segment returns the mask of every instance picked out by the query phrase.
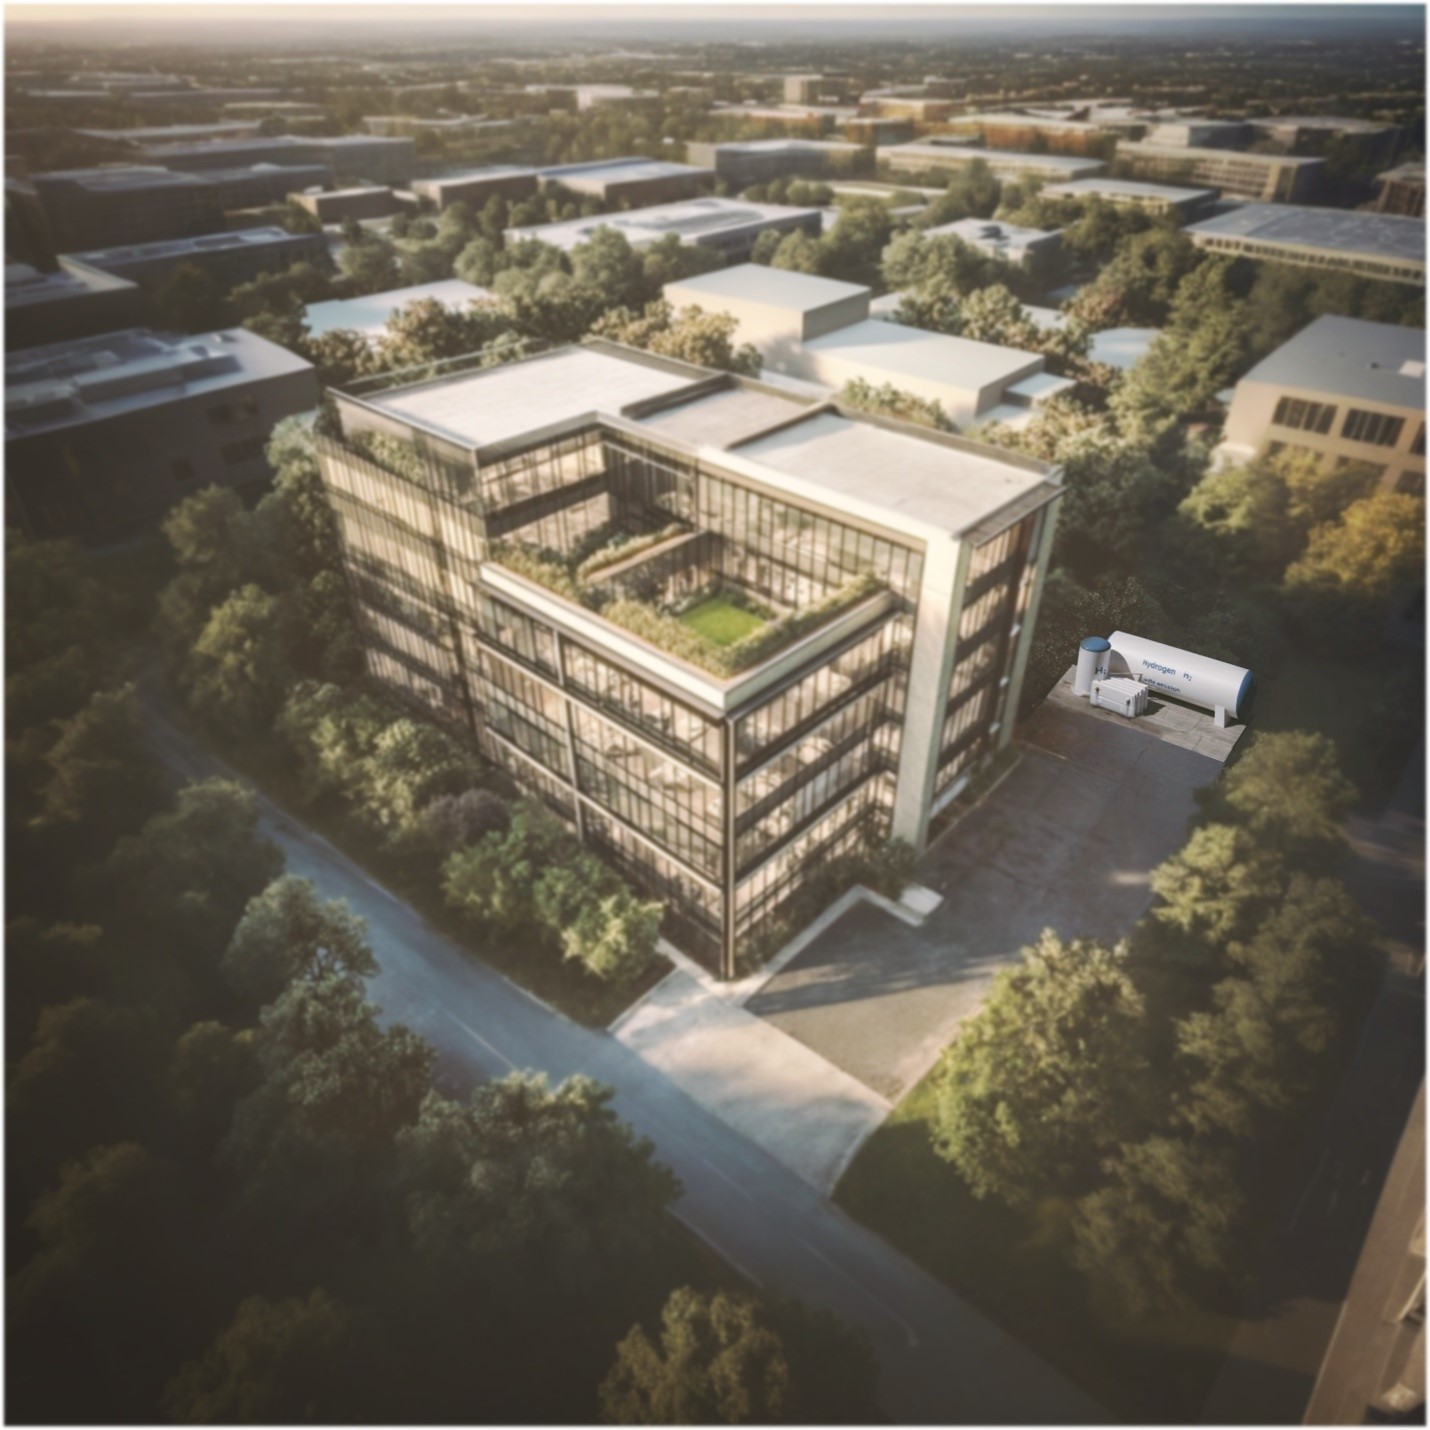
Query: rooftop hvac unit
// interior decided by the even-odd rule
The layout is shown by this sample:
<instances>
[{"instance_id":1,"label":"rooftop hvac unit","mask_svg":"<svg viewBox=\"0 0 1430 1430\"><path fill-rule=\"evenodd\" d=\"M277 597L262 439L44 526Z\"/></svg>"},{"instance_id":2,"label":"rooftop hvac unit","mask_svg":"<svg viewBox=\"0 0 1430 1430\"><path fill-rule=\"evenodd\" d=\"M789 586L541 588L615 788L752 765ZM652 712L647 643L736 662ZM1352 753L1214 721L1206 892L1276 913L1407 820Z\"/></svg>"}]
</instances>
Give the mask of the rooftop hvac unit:
<instances>
[{"instance_id":1,"label":"rooftop hvac unit","mask_svg":"<svg viewBox=\"0 0 1430 1430\"><path fill-rule=\"evenodd\" d=\"M1147 708L1148 692L1147 686L1135 679L1127 677L1112 677L1094 681L1089 698L1090 705L1109 709L1129 719L1144 714Z\"/></svg>"}]
</instances>

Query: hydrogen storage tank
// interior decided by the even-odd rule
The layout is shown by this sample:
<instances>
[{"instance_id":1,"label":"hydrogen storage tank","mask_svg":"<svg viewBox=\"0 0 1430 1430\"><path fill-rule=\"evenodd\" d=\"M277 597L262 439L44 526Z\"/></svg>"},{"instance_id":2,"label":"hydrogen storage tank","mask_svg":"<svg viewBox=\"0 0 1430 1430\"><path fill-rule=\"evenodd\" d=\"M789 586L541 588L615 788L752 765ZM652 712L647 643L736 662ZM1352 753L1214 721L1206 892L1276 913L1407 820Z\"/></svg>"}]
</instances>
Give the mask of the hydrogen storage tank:
<instances>
[{"instance_id":1,"label":"hydrogen storage tank","mask_svg":"<svg viewBox=\"0 0 1430 1430\"><path fill-rule=\"evenodd\" d=\"M1112 648L1109 669L1112 675L1128 674L1142 681L1157 692L1244 720L1249 715L1255 692L1254 676L1250 670L1116 630L1109 639Z\"/></svg>"},{"instance_id":2,"label":"hydrogen storage tank","mask_svg":"<svg viewBox=\"0 0 1430 1430\"><path fill-rule=\"evenodd\" d=\"M1108 654L1111 649L1110 642L1103 637L1091 636L1082 640L1076 662L1073 691L1077 696L1088 697L1095 681L1107 675Z\"/></svg>"}]
</instances>

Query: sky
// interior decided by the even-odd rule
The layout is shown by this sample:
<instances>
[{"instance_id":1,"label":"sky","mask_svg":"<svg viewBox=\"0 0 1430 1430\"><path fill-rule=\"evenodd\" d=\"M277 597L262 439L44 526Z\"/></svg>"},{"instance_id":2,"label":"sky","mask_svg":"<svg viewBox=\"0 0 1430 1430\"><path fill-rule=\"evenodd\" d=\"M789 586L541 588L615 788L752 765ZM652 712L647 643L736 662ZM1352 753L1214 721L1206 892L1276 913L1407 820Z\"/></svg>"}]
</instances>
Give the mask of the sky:
<instances>
[{"instance_id":1,"label":"sky","mask_svg":"<svg viewBox=\"0 0 1430 1430\"><path fill-rule=\"evenodd\" d=\"M1348 30L1363 36L1380 29L1424 32L1423 5L1214 5L1210 4L1048 5L788 5L422 4L378 4L10 4L5 7L6 34L13 39L118 38L149 43L222 43L265 36L281 43L430 37L445 33L473 35L496 31L512 38L640 37L646 40L794 36L856 40L861 33L947 35L1217 35L1228 38L1295 31L1302 36Z\"/></svg>"}]
</instances>

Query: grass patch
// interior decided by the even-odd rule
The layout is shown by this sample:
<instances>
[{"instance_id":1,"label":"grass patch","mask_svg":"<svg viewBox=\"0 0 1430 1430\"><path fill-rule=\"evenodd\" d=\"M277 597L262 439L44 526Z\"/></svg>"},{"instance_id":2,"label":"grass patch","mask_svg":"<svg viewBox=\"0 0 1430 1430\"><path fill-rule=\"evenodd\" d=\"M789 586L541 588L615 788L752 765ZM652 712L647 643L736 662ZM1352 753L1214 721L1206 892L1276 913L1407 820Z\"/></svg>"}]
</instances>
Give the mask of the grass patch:
<instances>
[{"instance_id":1,"label":"grass patch","mask_svg":"<svg viewBox=\"0 0 1430 1430\"><path fill-rule=\"evenodd\" d=\"M701 601L678 618L697 633L722 646L730 646L757 630L766 623L767 617L738 604L726 596L718 594Z\"/></svg>"},{"instance_id":2,"label":"grass patch","mask_svg":"<svg viewBox=\"0 0 1430 1430\"><path fill-rule=\"evenodd\" d=\"M1085 1279L1066 1262L1063 1250L1069 1206L1054 1199L1027 1211L1016 1211L995 1200L976 1200L953 1168L934 1154L931 1144L932 1074L915 1087L860 1150L836 1190L835 1200L851 1214L940 1279L1048 1361L1121 1420L1137 1422L1194 1420L1216 1377L1236 1321L1233 1316L1196 1310L1129 1321L1094 1303Z\"/></svg>"}]
</instances>

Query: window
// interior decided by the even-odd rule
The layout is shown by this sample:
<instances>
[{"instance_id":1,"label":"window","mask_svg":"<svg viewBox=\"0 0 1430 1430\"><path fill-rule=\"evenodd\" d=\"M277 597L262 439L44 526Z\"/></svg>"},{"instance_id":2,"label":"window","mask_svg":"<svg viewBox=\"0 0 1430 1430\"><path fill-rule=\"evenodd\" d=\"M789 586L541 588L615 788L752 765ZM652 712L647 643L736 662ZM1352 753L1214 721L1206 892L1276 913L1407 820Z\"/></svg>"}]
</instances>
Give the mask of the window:
<instances>
[{"instance_id":1,"label":"window","mask_svg":"<svg viewBox=\"0 0 1430 1430\"><path fill-rule=\"evenodd\" d=\"M1349 409L1340 434L1347 440L1380 446L1393 447L1398 441L1404 425L1405 419L1359 409Z\"/></svg>"},{"instance_id":2,"label":"window","mask_svg":"<svg viewBox=\"0 0 1430 1430\"><path fill-rule=\"evenodd\" d=\"M1426 430L1425 423L1422 422L1412 443L1410 450L1413 455L1424 457L1426 449L1425 444Z\"/></svg>"},{"instance_id":3,"label":"window","mask_svg":"<svg viewBox=\"0 0 1430 1430\"><path fill-rule=\"evenodd\" d=\"M252 437L222 445L220 450L223 461L228 465L237 465L261 459L264 453L265 439L261 437Z\"/></svg>"},{"instance_id":4,"label":"window","mask_svg":"<svg viewBox=\"0 0 1430 1430\"><path fill-rule=\"evenodd\" d=\"M1324 404L1283 396L1278 403L1272 419L1274 424L1324 435L1330 432L1336 409L1332 404Z\"/></svg>"}]
</instances>

